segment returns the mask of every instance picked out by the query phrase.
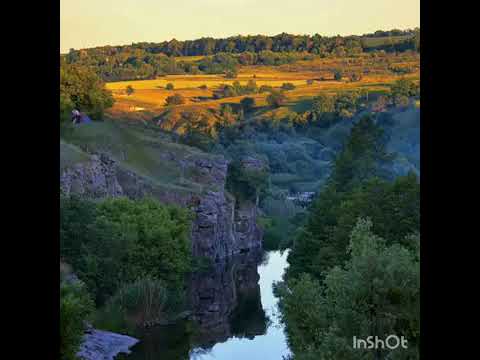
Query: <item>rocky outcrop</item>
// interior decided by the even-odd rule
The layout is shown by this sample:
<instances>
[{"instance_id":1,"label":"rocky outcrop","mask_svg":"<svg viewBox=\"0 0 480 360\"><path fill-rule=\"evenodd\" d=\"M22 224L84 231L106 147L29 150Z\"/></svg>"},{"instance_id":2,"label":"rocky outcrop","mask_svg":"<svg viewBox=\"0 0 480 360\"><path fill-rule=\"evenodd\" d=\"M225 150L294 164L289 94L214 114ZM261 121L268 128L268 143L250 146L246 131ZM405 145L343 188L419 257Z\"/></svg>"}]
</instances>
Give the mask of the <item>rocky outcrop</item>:
<instances>
[{"instance_id":1,"label":"rocky outcrop","mask_svg":"<svg viewBox=\"0 0 480 360\"><path fill-rule=\"evenodd\" d=\"M94 329L90 329L85 334L77 356L81 359L86 360L113 360L118 354L123 353L130 354L130 348L140 341L132 337Z\"/></svg>"},{"instance_id":2,"label":"rocky outcrop","mask_svg":"<svg viewBox=\"0 0 480 360\"><path fill-rule=\"evenodd\" d=\"M115 162L104 155L91 155L90 161L82 162L74 165L62 171L60 178L60 185L65 194L74 193L96 198L111 196L119 196L123 195L123 190L116 178L116 169L114 165Z\"/></svg>"},{"instance_id":3,"label":"rocky outcrop","mask_svg":"<svg viewBox=\"0 0 480 360\"><path fill-rule=\"evenodd\" d=\"M190 158L168 152L161 154L166 161L177 163L180 168L189 170L189 180L198 183L207 185L203 191L189 191L188 187L160 186L150 179L126 168L105 154L94 154L89 156L89 160L62 169L60 176L61 188L65 194L75 193L91 198L98 198L124 196L135 199L151 196L164 203L175 204L192 209L196 216L192 226L192 251L194 256L206 257L218 261L235 254L245 252L253 248L261 247L261 232L257 226L257 209L255 204L246 204L238 205L233 197L226 192L225 187L227 174L228 162L220 157L204 157ZM247 158L244 166L256 168L262 164L253 158Z\"/></svg>"}]
</instances>

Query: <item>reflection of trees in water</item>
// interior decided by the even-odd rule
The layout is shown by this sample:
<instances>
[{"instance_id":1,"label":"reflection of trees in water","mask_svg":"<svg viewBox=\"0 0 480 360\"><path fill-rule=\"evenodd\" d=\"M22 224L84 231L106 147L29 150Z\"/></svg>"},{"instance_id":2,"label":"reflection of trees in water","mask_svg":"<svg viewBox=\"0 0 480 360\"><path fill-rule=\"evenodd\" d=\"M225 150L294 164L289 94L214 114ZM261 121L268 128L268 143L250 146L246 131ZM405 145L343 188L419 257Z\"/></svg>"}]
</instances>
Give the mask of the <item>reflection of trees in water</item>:
<instances>
[{"instance_id":1,"label":"reflection of trees in water","mask_svg":"<svg viewBox=\"0 0 480 360\"><path fill-rule=\"evenodd\" d=\"M138 335L142 341L132 349L132 354L124 357L127 360L189 360L191 325L185 321L181 321L173 325L153 327Z\"/></svg>"},{"instance_id":2,"label":"reflection of trees in water","mask_svg":"<svg viewBox=\"0 0 480 360\"><path fill-rule=\"evenodd\" d=\"M208 354L211 352L212 348L205 349L200 347L199 348L195 348L191 350L190 355L190 360L202 359L203 356Z\"/></svg>"},{"instance_id":3,"label":"reflection of trees in water","mask_svg":"<svg viewBox=\"0 0 480 360\"><path fill-rule=\"evenodd\" d=\"M201 278L192 277L191 287L191 301L194 318L199 326L199 330L195 336L195 344L205 349L212 347L217 343L224 342L234 336L252 338L256 336L265 334L269 321L262 307L258 273L257 268L264 258L264 253L260 251L252 251L246 254L238 255L222 263L217 264L208 275L204 274Z\"/></svg>"},{"instance_id":4,"label":"reflection of trees in water","mask_svg":"<svg viewBox=\"0 0 480 360\"><path fill-rule=\"evenodd\" d=\"M192 321L182 321L174 325L157 327L147 330L141 337L141 343L134 348L132 355L128 355L128 360L166 360L199 359L210 352L215 344L224 342L233 336L252 339L256 336L265 334L271 323L262 306L257 266L266 259L261 251L252 251L216 264L209 271L193 274L190 280L188 289L190 305L192 313Z\"/></svg>"},{"instance_id":5,"label":"reflection of trees in water","mask_svg":"<svg viewBox=\"0 0 480 360\"><path fill-rule=\"evenodd\" d=\"M271 323L262 306L259 287L255 291L239 294L238 299L238 304L230 318L230 322L232 334L237 337L252 339L256 336L266 334L267 329Z\"/></svg>"}]
</instances>

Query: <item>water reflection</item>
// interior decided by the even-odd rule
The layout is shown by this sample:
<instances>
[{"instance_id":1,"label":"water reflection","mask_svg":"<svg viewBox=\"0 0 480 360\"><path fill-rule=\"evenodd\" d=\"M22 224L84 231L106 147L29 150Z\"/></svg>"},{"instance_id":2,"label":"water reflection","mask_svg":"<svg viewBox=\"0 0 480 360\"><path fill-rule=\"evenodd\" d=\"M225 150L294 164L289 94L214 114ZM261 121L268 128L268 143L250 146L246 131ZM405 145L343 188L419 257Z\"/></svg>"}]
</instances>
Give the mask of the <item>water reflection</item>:
<instances>
[{"instance_id":1,"label":"water reflection","mask_svg":"<svg viewBox=\"0 0 480 360\"><path fill-rule=\"evenodd\" d=\"M174 325L151 328L141 335L141 341L127 358L137 360L222 359L226 360L245 359L265 359L266 350L270 359L280 359L289 352L283 331L275 315L276 301L272 291L272 283L281 279L286 262L286 253L273 252L267 253L256 251L240 255L218 264L209 270L192 276L189 282L188 294L192 316L190 321L184 321Z\"/></svg>"}]
</instances>

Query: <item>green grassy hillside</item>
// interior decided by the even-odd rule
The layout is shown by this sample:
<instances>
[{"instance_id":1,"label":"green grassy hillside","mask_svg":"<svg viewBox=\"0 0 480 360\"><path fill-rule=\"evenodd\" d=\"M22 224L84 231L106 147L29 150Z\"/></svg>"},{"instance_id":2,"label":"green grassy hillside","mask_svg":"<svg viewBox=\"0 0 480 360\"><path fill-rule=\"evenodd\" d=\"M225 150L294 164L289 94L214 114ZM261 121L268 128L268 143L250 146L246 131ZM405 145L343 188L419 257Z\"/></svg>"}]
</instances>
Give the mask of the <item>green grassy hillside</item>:
<instances>
[{"instance_id":1,"label":"green grassy hillside","mask_svg":"<svg viewBox=\"0 0 480 360\"><path fill-rule=\"evenodd\" d=\"M65 168L77 163L88 160L89 154L102 152L107 154L121 166L138 174L158 186L174 188L180 190L199 192L214 188L214 184L194 165L197 160L207 160L214 161L220 159L213 155L206 154L197 149L174 143L171 138L153 125L138 123L134 124L118 121L95 122L68 129L62 131L62 139L60 144L61 160L61 168Z\"/></svg>"}]
</instances>

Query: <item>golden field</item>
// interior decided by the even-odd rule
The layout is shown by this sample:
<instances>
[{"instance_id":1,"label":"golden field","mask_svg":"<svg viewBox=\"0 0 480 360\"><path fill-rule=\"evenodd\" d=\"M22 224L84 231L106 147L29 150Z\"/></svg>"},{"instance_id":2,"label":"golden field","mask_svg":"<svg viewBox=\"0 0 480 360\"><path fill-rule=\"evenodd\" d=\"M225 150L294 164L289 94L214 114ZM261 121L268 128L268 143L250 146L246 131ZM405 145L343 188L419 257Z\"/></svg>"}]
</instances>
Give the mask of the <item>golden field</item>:
<instances>
[{"instance_id":1,"label":"golden field","mask_svg":"<svg viewBox=\"0 0 480 360\"><path fill-rule=\"evenodd\" d=\"M332 94L344 91L361 90L366 90L373 93L387 92L391 83L402 77L418 80L420 76L419 57L400 55L381 58L374 58L367 56L362 56L354 58L330 59L318 59L307 61L298 61L292 64L277 66L246 66L240 67L237 79L228 79L221 75L169 75L150 80L127 81L107 83L106 87L112 91L116 102L113 108L108 111L112 115L135 119L150 119L156 117L166 110L165 99L169 96L180 93L186 100L186 104L175 106L179 108L217 108L223 103L239 103L241 99L247 96L255 98L257 106L265 106L268 93L253 94L219 99L213 99L213 91L222 84L231 84L236 81L244 85L250 80L254 80L258 86L267 85L277 88L287 82L294 84L297 88L285 92L291 106L300 101L314 97L321 93L327 93ZM334 81L333 76L334 69L341 69L346 73L353 71L362 71L368 68L368 74L363 76L360 81L354 82L348 80ZM415 70L411 73L404 75L395 74L387 69L392 66L397 68L408 67ZM129 84L135 91L132 95L127 95L125 89ZM169 83L174 84L174 90L166 90L165 86ZM307 80L313 80L313 84L307 84ZM205 85L206 89L199 88Z\"/></svg>"}]
</instances>

